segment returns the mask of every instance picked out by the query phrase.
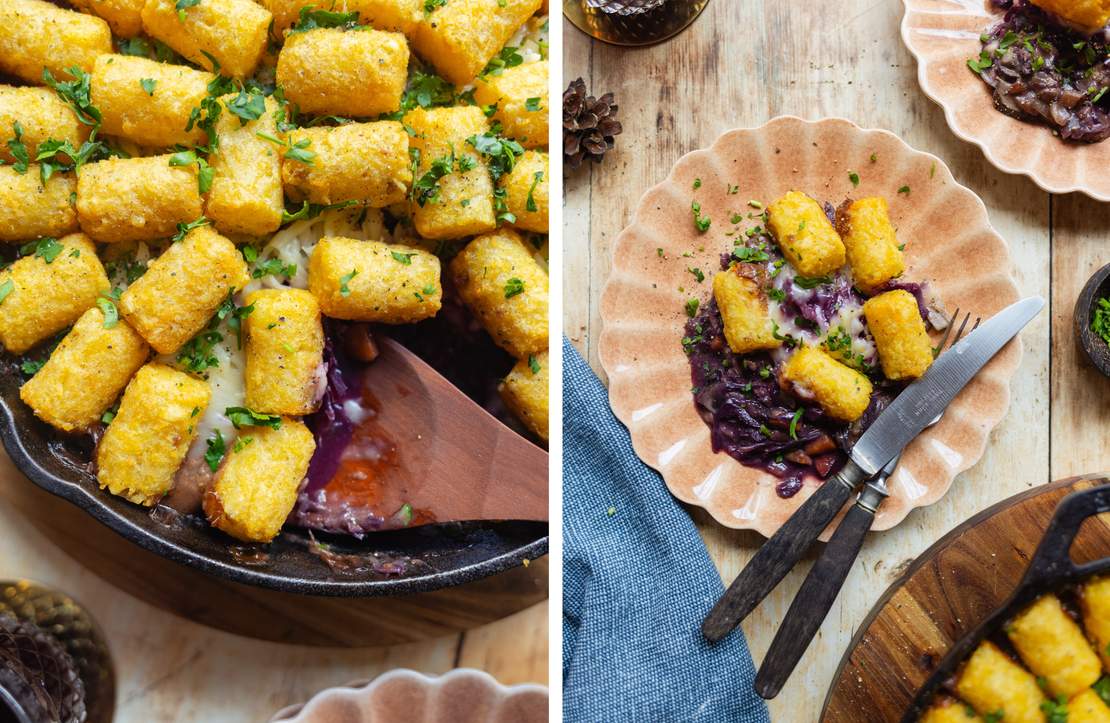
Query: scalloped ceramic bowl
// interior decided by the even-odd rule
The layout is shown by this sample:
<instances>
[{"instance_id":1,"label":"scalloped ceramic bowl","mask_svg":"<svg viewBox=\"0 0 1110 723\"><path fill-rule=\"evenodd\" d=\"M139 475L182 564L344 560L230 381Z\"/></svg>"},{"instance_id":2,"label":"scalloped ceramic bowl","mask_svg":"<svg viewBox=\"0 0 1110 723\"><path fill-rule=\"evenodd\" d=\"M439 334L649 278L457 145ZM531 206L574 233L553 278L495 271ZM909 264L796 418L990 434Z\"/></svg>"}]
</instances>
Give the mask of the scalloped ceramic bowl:
<instances>
[{"instance_id":1,"label":"scalloped ceramic bowl","mask_svg":"<svg viewBox=\"0 0 1110 723\"><path fill-rule=\"evenodd\" d=\"M841 118L813 122L782 116L761 127L726 132L708 149L693 152L678 160L667 179L644 194L629 226L622 231L615 244L612 271L601 297L600 360L609 377L611 408L629 429L637 456L661 473L672 493L684 502L705 508L721 524L771 535L817 487L812 478L790 499L779 498L774 489L777 478L711 450L710 431L694 409L689 364L680 344L686 319L683 302L693 294L703 301L711 295L710 283L697 284L686 267L717 270L720 254L733 246L724 221L732 211L746 210L749 198L767 203L793 188L837 204L848 196L882 195L889 201L891 218L905 247L908 280L927 281L951 314L957 307L986 318L1019 298L1005 241L990 226L984 204L973 192L955 182L948 168L934 156L914 150L888 131L865 130ZM941 421L909 444L890 482L891 495L875 519L874 530L888 529L904 519L911 509L936 502L948 489L954 476L979 460L990 431L1001 419L1009 405L1009 383L1021 360L1020 340L1007 345L954 400ZM696 232L691 217L692 183L700 177L702 184L696 195L704 214L718 220L705 235ZM859 174L858 189L849 180L850 170ZM739 194L727 194L729 184L739 184Z\"/></svg>"},{"instance_id":2,"label":"scalloped ceramic bowl","mask_svg":"<svg viewBox=\"0 0 1110 723\"><path fill-rule=\"evenodd\" d=\"M529 684L506 687L485 672L472 669L457 669L441 676L430 676L410 670L398 669L386 673L371 681L321 691L305 704L282 709L270 723L539 723L548 721L548 689L539 685Z\"/></svg>"},{"instance_id":3,"label":"scalloped ceramic bowl","mask_svg":"<svg viewBox=\"0 0 1110 723\"><path fill-rule=\"evenodd\" d=\"M957 136L980 147L990 163L1004 172L1029 176L1040 188L1053 193L1082 192L1100 201L1110 201L1110 140L1094 144L1068 143L1053 135L1047 126L1021 121L1005 115L994 108L989 89L966 65L967 60L978 56L981 48L978 36L999 16L986 0L904 0L905 10L901 26L902 40L918 61L918 80L923 92L943 108L948 125Z\"/></svg>"}]
</instances>

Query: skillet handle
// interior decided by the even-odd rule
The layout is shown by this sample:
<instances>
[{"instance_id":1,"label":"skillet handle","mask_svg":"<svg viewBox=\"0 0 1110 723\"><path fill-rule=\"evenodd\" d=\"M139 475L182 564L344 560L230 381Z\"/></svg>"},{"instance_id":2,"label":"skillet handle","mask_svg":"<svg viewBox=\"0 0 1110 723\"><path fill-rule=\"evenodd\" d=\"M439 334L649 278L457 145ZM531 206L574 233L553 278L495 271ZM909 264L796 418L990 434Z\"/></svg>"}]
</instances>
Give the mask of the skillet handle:
<instances>
[{"instance_id":1,"label":"skillet handle","mask_svg":"<svg viewBox=\"0 0 1110 723\"><path fill-rule=\"evenodd\" d=\"M1089 517L1110 511L1110 484L1071 493L1059 503L1040 543L1036 549L1028 567L1018 587L1022 589L1046 579L1058 579L1062 576L1081 576L1086 565L1078 567L1070 558L1070 548L1083 522Z\"/></svg>"}]
</instances>

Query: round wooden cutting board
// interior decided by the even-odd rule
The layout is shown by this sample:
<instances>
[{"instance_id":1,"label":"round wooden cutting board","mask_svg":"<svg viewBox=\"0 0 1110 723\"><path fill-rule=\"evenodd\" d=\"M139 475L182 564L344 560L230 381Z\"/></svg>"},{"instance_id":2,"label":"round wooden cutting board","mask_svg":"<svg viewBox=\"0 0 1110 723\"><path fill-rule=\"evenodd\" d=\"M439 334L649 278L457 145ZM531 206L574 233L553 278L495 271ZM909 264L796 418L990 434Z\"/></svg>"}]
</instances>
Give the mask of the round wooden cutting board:
<instances>
[{"instance_id":1,"label":"round wooden cutting board","mask_svg":"<svg viewBox=\"0 0 1110 723\"><path fill-rule=\"evenodd\" d=\"M1016 587L1058 504L1068 493L1110 482L1105 473L1067 479L1029 490L994 505L952 530L915 560L904 575L885 592L859 628L840 663L827 696L821 718L824 723L874 723L897 722L950 646L1002 605ZM1077 564L1110 556L1110 513L1086 520L1070 551Z\"/></svg>"},{"instance_id":2,"label":"round wooden cutting board","mask_svg":"<svg viewBox=\"0 0 1110 723\"><path fill-rule=\"evenodd\" d=\"M495 621L538 603L547 597L547 558L465 585L412 596L369 598L325 598L278 592L220 580L150 553L113 532L75 506L36 487L17 470L7 456L0 453L0 499L21 512L38 530L87 568L134 597L198 623L252 638L307 645L356 647L387 646L444 636Z\"/></svg>"}]
</instances>

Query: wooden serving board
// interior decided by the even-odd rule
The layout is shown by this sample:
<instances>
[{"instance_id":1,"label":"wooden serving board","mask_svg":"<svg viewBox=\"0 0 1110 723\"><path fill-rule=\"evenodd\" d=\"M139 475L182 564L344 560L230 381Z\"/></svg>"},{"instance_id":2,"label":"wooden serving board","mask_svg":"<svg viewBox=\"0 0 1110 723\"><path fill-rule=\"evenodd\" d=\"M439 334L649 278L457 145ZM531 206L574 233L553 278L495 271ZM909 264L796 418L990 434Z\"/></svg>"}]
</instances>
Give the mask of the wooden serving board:
<instances>
[{"instance_id":1,"label":"wooden serving board","mask_svg":"<svg viewBox=\"0 0 1110 723\"><path fill-rule=\"evenodd\" d=\"M826 698L821 720L826 723L879 723L899 721L919 689L952 644L1001 606L1017 585L1060 500L1069 493L1110 482L1106 473L1069 478L1028 490L992 506L952 530L922 554L884 594L859 627L839 665ZM1110 556L1110 514L1089 518L1080 529L1070 552L1077 564Z\"/></svg>"},{"instance_id":2,"label":"wooden serving board","mask_svg":"<svg viewBox=\"0 0 1110 723\"><path fill-rule=\"evenodd\" d=\"M418 595L361 599L312 597L257 588L214 578L186 566L166 560L126 540L73 505L38 488L15 468L8 456L0 453L0 500L20 511L32 524L83 566L134 597L203 625L258 639L306 645L352 647L388 646L439 637L482 626L539 603L547 597L547 557L471 584Z\"/></svg>"}]
</instances>

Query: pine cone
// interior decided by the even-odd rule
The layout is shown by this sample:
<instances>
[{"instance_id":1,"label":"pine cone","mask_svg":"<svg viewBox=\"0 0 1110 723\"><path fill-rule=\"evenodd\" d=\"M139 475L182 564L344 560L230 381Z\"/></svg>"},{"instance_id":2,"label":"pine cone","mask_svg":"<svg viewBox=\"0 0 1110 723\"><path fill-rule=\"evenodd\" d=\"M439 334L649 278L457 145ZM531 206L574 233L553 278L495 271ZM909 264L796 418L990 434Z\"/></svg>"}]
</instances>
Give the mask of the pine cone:
<instances>
[{"instance_id":1,"label":"pine cone","mask_svg":"<svg viewBox=\"0 0 1110 723\"><path fill-rule=\"evenodd\" d=\"M583 79L579 78L569 84L563 95L564 163L571 168L578 168L585 158L600 164L606 152L615 146L614 137L622 132L622 126L615 117L618 109L612 93L608 93L597 99L587 95Z\"/></svg>"}]
</instances>

